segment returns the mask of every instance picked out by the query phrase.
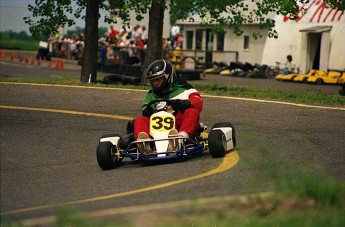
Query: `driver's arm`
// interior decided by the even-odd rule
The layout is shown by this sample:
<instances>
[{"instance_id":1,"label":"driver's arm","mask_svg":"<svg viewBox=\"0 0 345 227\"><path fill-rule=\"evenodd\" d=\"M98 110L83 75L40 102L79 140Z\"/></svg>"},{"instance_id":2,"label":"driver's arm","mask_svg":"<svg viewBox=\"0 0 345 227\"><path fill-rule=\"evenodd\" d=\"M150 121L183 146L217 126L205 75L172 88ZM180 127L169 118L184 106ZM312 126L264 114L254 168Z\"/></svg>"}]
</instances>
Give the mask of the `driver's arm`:
<instances>
[{"instance_id":1,"label":"driver's arm","mask_svg":"<svg viewBox=\"0 0 345 227\"><path fill-rule=\"evenodd\" d=\"M149 108L148 103L154 100L154 97L149 93L145 96L142 106L142 116L145 116L150 117L154 112L154 110L152 106L150 106Z\"/></svg>"},{"instance_id":2,"label":"driver's arm","mask_svg":"<svg viewBox=\"0 0 345 227\"><path fill-rule=\"evenodd\" d=\"M191 93L189 96L189 101L191 102L192 108L194 108L198 110L200 111L198 112L201 112L203 108L203 100L200 94L201 93L196 92L195 93Z\"/></svg>"}]
</instances>

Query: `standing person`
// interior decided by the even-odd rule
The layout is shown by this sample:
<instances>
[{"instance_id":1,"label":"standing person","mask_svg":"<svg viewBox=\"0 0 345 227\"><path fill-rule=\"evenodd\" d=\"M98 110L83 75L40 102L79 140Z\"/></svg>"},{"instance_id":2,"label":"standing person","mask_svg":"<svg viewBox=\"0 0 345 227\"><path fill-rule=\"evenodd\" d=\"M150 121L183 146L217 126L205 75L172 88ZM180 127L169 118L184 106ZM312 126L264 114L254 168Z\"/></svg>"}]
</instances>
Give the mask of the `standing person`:
<instances>
[{"instance_id":1,"label":"standing person","mask_svg":"<svg viewBox=\"0 0 345 227\"><path fill-rule=\"evenodd\" d=\"M127 22L125 26L125 31L126 29L127 34L129 37L129 39L132 38L133 29L129 22Z\"/></svg>"},{"instance_id":2,"label":"standing person","mask_svg":"<svg viewBox=\"0 0 345 227\"><path fill-rule=\"evenodd\" d=\"M116 39L117 37L119 32L112 26L114 25L110 25L109 30L109 37L113 39Z\"/></svg>"},{"instance_id":3,"label":"standing person","mask_svg":"<svg viewBox=\"0 0 345 227\"><path fill-rule=\"evenodd\" d=\"M79 55L79 51L77 47L77 39L76 35L73 35L72 38L71 42L70 40L70 45L71 59L74 60L78 59Z\"/></svg>"},{"instance_id":4,"label":"standing person","mask_svg":"<svg viewBox=\"0 0 345 227\"><path fill-rule=\"evenodd\" d=\"M170 62L162 59L153 62L149 65L146 72L146 76L151 85L151 89L145 96L142 106L143 108L142 115L134 120L134 139L141 140L149 139L149 127L150 117L155 110L151 107L147 106L150 101L161 99L166 99L171 100L170 105L174 111L176 122L176 129L172 129L169 134L169 137L180 136L187 138L192 138L196 136L199 126L200 113L203 107L203 101L198 91L188 84L183 86L178 84L176 72L174 68ZM139 144L139 148L142 153L149 153L153 150L147 145ZM168 151L172 151L176 150L176 144L171 140L169 141ZM165 102L155 105L158 110L161 105L165 106Z\"/></svg>"},{"instance_id":5,"label":"standing person","mask_svg":"<svg viewBox=\"0 0 345 227\"><path fill-rule=\"evenodd\" d=\"M282 71L282 74L286 75L288 74L292 74L297 72L296 67L296 65L294 61L293 60L292 55L287 55L287 62L285 63L285 67Z\"/></svg>"},{"instance_id":6,"label":"standing person","mask_svg":"<svg viewBox=\"0 0 345 227\"><path fill-rule=\"evenodd\" d=\"M171 44L170 44L172 47L173 48L175 47L177 40L178 36L180 33L180 28L177 24L176 21L175 21L171 29Z\"/></svg>"},{"instance_id":7,"label":"standing person","mask_svg":"<svg viewBox=\"0 0 345 227\"><path fill-rule=\"evenodd\" d=\"M147 42L148 36L148 32L145 26L143 24L142 29L141 39L144 41L145 44Z\"/></svg>"}]
</instances>

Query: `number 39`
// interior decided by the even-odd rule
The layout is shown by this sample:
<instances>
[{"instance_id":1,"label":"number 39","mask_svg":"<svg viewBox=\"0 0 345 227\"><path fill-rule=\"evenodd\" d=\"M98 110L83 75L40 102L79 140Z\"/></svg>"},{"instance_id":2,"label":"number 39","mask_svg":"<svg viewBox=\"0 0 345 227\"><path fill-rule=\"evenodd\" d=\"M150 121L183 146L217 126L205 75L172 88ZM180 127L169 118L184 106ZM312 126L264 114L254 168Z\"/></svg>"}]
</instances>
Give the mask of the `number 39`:
<instances>
[{"instance_id":1,"label":"number 39","mask_svg":"<svg viewBox=\"0 0 345 227\"><path fill-rule=\"evenodd\" d=\"M170 117L166 117L164 118L156 116L156 117L151 118L153 119L151 120L155 122L152 122L152 128L157 130L161 130L163 129L168 130L173 129L174 125L174 119Z\"/></svg>"}]
</instances>

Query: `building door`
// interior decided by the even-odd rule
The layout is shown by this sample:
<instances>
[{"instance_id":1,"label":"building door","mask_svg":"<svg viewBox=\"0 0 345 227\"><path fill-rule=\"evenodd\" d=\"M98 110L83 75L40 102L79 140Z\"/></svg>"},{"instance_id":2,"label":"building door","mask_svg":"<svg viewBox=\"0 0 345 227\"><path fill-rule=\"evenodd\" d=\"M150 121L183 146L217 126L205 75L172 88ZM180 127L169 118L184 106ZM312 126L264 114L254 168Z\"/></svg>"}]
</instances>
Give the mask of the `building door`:
<instances>
[{"instance_id":1,"label":"building door","mask_svg":"<svg viewBox=\"0 0 345 227\"><path fill-rule=\"evenodd\" d=\"M333 28L330 26L317 26L309 28L301 29L300 32L306 33L302 37L302 41L300 59L301 60L300 64L302 67L302 71L307 71L311 69L317 69L327 71L329 66L330 52L331 43L330 30Z\"/></svg>"},{"instance_id":2,"label":"building door","mask_svg":"<svg viewBox=\"0 0 345 227\"><path fill-rule=\"evenodd\" d=\"M321 38L321 34L323 33L309 33L308 36L308 46L309 60L309 64L311 69L320 69L320 56Z\"/></svg>"}]
</instances>

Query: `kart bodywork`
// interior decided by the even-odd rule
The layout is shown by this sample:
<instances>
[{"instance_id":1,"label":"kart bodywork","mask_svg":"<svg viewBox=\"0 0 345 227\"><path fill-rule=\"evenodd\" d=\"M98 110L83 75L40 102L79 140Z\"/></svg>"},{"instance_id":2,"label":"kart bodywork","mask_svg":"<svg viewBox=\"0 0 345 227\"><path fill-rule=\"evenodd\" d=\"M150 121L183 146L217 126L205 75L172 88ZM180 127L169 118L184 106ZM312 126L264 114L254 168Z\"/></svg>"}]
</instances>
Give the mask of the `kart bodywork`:
<instances>
[{"instance_id":1,"label":"kart bodywork","mask_svg":"<svg viewBox=\"0 0 345 227\"><path fill-rule=\"evenodd\" d=\"M286 75L282 74L278 74L275 78L276 80L287 81L293 81L296 76L297 76L299 75L294 73L292 74L288 74Z\"/></svg>"},{"instance_id":2,"label":"kart bodywork","mask_svg":"<svg viewBox=\"0 0 345 227\"><path fill-rule=\"evenodd\" d=\"M326 75L326 73L325 72L321 70L316 70L312 69L306 74L299 74L295 77L293 79L294 82L301 82L305 83L308 82L309 78L314 77L321 77Z\"/></svg>"},{"instance_id":3,"label":"kart bodywork","mask_svg":"<svg viewBox=\"0 0 345 227\"><path fill-rule=\"evenodd\" d=\"M236 146L235 129L231 123L227 122L218 123L214 124L209 133L206 133L207 127L201 123L198 133L195 138L186 138L178 135L173 137L169 137L169 131L175 128L175 118L166 104L168 100L155 100L147 105L151 105L156 102L165 103L165 107L156 111L150 118L150 132L151 138L142 140L134 140L133 133L133 122L129 122L127 126L127 131L124 135L114 134L102 136L99 141L96 154L98 163L101 169L105 170L109 170L120 166L124 158L128 158L134 161L139 161L145 163L157 161L170 160L201 154L208 149L212 157L216 158L225 156L227 152L233 150ZM153 151L149 153L142 153L139 148L139 144L149 144ZM177 143L176 150L168 151L169 142L172 142Z\"/></svg>"},{"instance_id":4,"label":"kart bodywork","mask_svg":"<svg viewBox=\"0 0 345 227\"><path fill-rule=\"evenodd\" d=\"M325 83L326 84L342 84L345 79L345 72L333 71L329 71L328 73L324 72L323 74L316 74L308 78L307 82L311 83L315 83L320 85Z\"/></svg>"}]
</instances>

